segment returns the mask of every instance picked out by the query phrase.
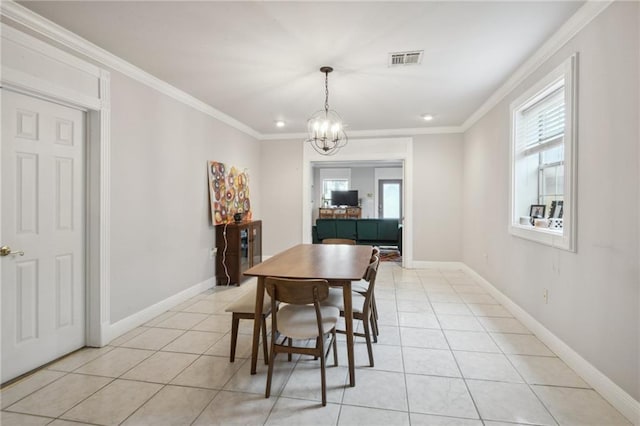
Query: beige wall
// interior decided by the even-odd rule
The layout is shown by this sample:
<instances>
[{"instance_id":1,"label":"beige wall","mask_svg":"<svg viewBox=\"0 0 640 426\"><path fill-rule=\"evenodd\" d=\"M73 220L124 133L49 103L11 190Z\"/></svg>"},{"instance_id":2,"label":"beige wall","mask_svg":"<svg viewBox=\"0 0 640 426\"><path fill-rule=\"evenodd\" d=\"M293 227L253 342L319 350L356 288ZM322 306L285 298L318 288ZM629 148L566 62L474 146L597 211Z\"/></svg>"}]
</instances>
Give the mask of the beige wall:
<instances>
[{"instance_id":1,"label":"beige wall","mask_svg":"<svg viewBox=\"0 0 640 426\"><path fill-rule=\"evenodd\" d=\"M450 135L426 135L414 137L413 150L414 155L413 164L414 193L409 195L413 198L414 236L414 261L460 261L462 257L461 235L462 169L462 134L452 134ZM262 167L261 196L263 201L262 216L264 223L264 252L268 257L302 241L302 159L303 142L297 139L287 141L266 141L261 144Z\"/></svg>"},{"instance_id":2,"label":"beige wall","mask_svg":"<svg viewBox=\"0 0 640 426\"><path fill-rule=\"evenodd\" d=\"M413 198L414 220L414 261L462 261L462 236L461 232L462 208L462 180L463 138L461 134L445 134L443 135L424 135L414 137L414 191Z\"/></svg>"},{"instance_id":3,"label":"beige wall","mask_svg":"<svg viewBox=\"0 0 640 426\"><path fill-rule=\"evenodd\" d=\"M640 399L639 338L640 334L639 255L638 245L639 225L638 122L639 112L639 4L635 2L619 2L608 8L464 135L464 171L463 234L464 262L487 279L573 349L636 399ZM509 103L574 52L579 52L578 91L578 188L577 253L563 251L511 236L508 232L509 156ZM545 304L542 296L544 288L549 289L549 303Z\"/></svg>"},{"instance_id":4,"label":"beige wall","mask_svg":"<svg viewBox=\"0 0 640 426\"><path fill-rule=\"evenodd\" d=\"M208 279L214 275L214 261L209 258L209 249L215 246L214 233L210 218L206 161L214 160L249 169L252 207L256 216L260 218L260 169L259 148L256 140L216 120L112 70L111 79L112 111L111 133L111 321L115 322Z\"/></svg>"}]
</instances>

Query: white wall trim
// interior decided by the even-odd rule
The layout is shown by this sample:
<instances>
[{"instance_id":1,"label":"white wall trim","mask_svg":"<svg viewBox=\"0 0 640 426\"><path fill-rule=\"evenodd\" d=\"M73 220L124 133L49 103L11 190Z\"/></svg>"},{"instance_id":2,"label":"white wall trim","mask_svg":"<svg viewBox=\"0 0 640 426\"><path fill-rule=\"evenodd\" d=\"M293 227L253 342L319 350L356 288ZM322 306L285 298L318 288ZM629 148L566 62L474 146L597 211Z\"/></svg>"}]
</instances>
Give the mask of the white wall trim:
<instances>
[{"instance_id":1,"label":"white wall trim","mask_svg":"<svg viewBox=\"0 0 640 426\"><path fill-rule=\"evenodd\" d=\"M432 134L450 134L463 133L464 131L462 127L458 126L449 126L446 127L412 128L390 129L362 130L346 132L350 138L386 137L405 136L423 135ZM308 134L304 133L279 133L277 134L261 134L259 139L264 141L273 140L277 140L300 139L302 142L308 138Z\"/></svg>"},{"instance_id":2,"label":"white wall trim","mask_svg":"<svg viewBox=\"0 0 640 426\"><path fill-rule=\"evenodd\" d=\"M172 308L214 286L214 278L212 277L165 299L112 324L105 324L102 331L103 339L102 345L106 345L114 339L135 328L149 321Z\"/></svg>"},{"instance_id":3,"label":"white wall trim","mask_svg":"<svg viewBox=\"0 0 640 426\"><path fill-rule=\"evenodd\" d=\"M464 263L460 263L464 270L468 273L521 322L531 331L561 359L629 420L636 425L640 425L640 402L636 400L590 363L532 316L480 275Z\"/></svg>"},{"instance_id":4,"label":"white wall trim","mask_svg":"<svg viewBox=\"0 0 640 426\"><path fill-rule=\"evenodd\" d=\"M245 124L218 110L190 95L92 43L70 31L18 4L11 0L5 0L0 3L0 14L19 24L71 49L76 52L115 70L199 111L208 115L238 130L259 140L261 135Z\"/></svg>"},{"instance_id":5,"label":"white wall trim","mask_svg":"<svg viewBox=\"0 0 640 426\"><path fill-rule=\"evenodd\" d=\"M510 78L487 99L461 126L461 130L465 132L474 124L501 101L546 61L576 35L580 31L611 4L614 0L604 0L602 1L588 1L572 16L522 65L512 74Z\"/></svg>"},{"instance_id":6,"label":"white wall trim","mask_svg":"<svg viewBox=\"0 0 640 426\"><path fill-rule=\"evenodd\" d=\"M52 59L68 66L77 71L78 76L91 75L95 80L95 84L99 89L92 94L87 93L73 81L66 84L52 82L48 83L46 79L36 78L29 73L29 68L15 69L21 66L19 62L3 61L2 69L16 70L7 76L3 73L0 81L1 85L35 97L61 103L88 111L86 119L87 125L87 152L85 160L87 167L87 225L85 230L87 239L86 276L86 345L97 346L105 339L102 333L103 325L109 323L110 315L110 109L110 73L84 61L4 24L0 24L0 29L3 39L16 43L23 51L39 55L43 59ZM3 14L6 3L2 3Z\"/></svg>"}]
</instances>

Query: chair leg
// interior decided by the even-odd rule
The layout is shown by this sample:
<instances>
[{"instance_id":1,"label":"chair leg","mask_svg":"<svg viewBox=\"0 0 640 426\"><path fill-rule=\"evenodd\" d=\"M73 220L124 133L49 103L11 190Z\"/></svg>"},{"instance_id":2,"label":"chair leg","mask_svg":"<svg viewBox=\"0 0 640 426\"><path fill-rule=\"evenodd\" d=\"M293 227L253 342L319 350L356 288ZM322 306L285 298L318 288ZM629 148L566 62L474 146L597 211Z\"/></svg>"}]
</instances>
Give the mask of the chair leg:
<instances>
[{"instance_id":1,"label":"chair leg","mask_svg":"<svg viewBox=\"0 0 640 426\"><path fill-rule=\"evenodd\" d=\"M320 358L321 364L321 378L322 398L322 406L326 406L326 380L325 363L325 359L323 346L322 342L323 336L319 336L317 341L316 348L321 348L321 354Z\"/></svg>"},{"instance_id":2,"label":"chair leg","mask_svg":"<svg viewBox=\"0 0 640 426\"><path fill-rule=\"evenodd\" d=\"M271 352L269 357L269 361L267 379L265 395L265 398L269 398L270 396L272 378L274 363L276 355L276 353L274 350L273 335L272 337Z\"/></svg>"},{"instance_id":3,"label":"chair leg","mask_svg":"<svg viewBox=\"0 0 640 426\"><path fill-rule=\"evenodd\" d=\"M234 362L236 349L238 332L239 324L239 320L240 320L235 313L234 313L232 317L232 330L230 350L230 362Z\"/></svg>"},{"instance_id":4,"label":"chair leg","mask_svg":"<svg viewBox=\"0 0 640 426\"><path fill-rule=\"evenodd\" d=\"M288 344L289 348L292 348L292 338L288 337ZM291 362L292 360L292 352L289 352L288 355L288 361Z\"/></svg>"},{"instance_id":5,"label":"chair leg","mask_svg":"<svg viewBox=\"0 0 640 426\"><path fill-rule=\"evenodd\" d=\"M263 345L264 359L265 365L268 364L268 346L267 337L266 320L266 316L262 316L262 333Z\"/></svg>"},{"instance_id":6,"label":"chair leg","mask_svg":"<svg viewBox=\"0 0 640 426\"><path fill-rule=\"evenodd\" d=\"M373 342L376 343L378 342L378 338L377 337L379 333L377 323L373 317L372 315L370 318L371 327L373 334Z\"/></svg>"},{"instance_id":7,"label":"chair leg","mask_svg":"<svg viewBox=\"0 0 640 426\"><path fill-rule=\"evenodd\" d=\"M367 318L365 318L362 322L364 329L369 359L370 365L370 367L374 367L374 363L372 347L371 338L371 331L369 326L369 322Z\"/></svg>"},{"instance_id":8,"label":"chair leg","mask_svg":"<svg viewBox=\"0 0 640 426\"><path fill-rule=\"evenodd\" d=\"M334 362L334 366L338 366L337 350L337 346L336 331L335 326L333 330L332 329L333 341L332 343L333 347L333 352Z\"/></svg>"}]
</instances>

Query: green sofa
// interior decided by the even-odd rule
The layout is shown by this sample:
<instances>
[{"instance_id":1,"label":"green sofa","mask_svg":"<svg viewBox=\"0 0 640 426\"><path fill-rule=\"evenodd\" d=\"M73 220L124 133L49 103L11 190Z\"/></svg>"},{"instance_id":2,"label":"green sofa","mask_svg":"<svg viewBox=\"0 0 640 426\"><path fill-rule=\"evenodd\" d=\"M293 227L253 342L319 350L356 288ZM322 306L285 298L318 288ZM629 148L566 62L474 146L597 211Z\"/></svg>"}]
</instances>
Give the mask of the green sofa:
<instances>
[{"instance_id":1,"label":"green sofa","mask_svg":"<svg viewBox=\"0 0 640 426\"><path fill-rule=\"evenodd\" d=\"M316 244L327 238L343 238L355 240L357 244L364 245L389 246L397 246L402 254L402 228L397 219L317 219L312 231L313 243Z\"/></svg>"}]
</instances>

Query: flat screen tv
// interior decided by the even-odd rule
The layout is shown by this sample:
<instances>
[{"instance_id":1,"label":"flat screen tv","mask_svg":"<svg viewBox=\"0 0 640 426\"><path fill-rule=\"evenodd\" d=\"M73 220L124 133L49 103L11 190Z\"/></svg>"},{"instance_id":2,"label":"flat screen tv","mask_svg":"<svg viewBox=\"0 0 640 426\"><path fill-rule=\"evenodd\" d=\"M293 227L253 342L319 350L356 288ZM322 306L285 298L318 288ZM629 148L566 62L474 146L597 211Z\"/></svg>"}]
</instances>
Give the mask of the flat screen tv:
<instances>
[{"instance_id":1,"label":"flat screen tv","mask_svg":"<svg viewBox=\"0 0 640 426\"><path fill-rule=\"evenodd\" d=\"M348 190L346 191L332 191L331 200L332 205L339 206L358 206L358 190Z\"/></svg>"}]
</instances>

